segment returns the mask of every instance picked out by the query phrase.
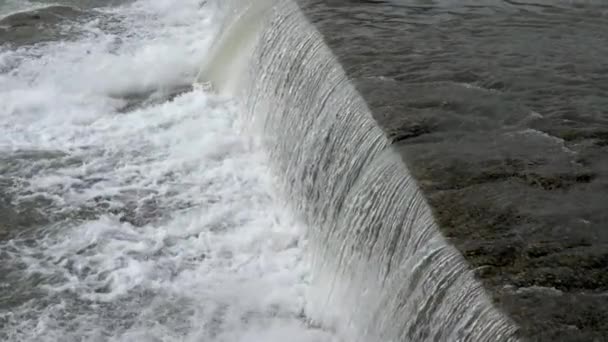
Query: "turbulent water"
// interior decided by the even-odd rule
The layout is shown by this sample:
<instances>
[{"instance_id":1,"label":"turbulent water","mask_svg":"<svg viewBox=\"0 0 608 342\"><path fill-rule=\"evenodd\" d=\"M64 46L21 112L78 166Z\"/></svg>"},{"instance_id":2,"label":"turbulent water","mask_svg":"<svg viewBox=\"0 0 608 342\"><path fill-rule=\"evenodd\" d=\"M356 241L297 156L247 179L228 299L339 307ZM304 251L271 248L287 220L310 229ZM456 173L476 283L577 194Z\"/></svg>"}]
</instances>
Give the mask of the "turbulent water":
<instances>
[{"instance_id":1,"label":"turbulent water","mask_svg":"<svg viewBox=\"0 0 608 342\"><path fill-rule=\"evenodd\" d=\"M142 0L122 1L72 0L61 2L8 0L0 3L0 187L0 339L10 341L409 341L517 341L517 326L495 307L459 253L441 235L429 207L410 173L335 56L301 10L306 1L278 0Z\"/></svg>"},{"instance_id":2,"label":"turbulent water","mask_svg":"<svg viewBox=\"0 0 608 342\"><path fill-rule=\"evenodd\" d=\"M69 1L66 5L78 5L86 15L70 17L60 23L60 34L34 44L21 45L14 39L0 42L0 341L287 341L331 341L332 334L308 323L304 315L309 272L303 251L306 247L302 225L295 220L275 190L266 157L254 135L243 129L236 100L192 85L209 48L218 33L223 14L221 7L198 0L143 0L100 7L108 1ZM41 2L0 1L2 16L24 9L45 6Z\"/></svg>"},{"instance_id":3,"label":"turbulent water","mask_svg":"<svg viewBox=\"0 0 608 342\"><path fill-rule=\"evenodd\" d=\"M517 341L517 330L513 323L493 306L459 254L440 234L429 207L409 171L373 118L370 110L315 27L308 20L298 5L305 6L305 2L278 1L266 17L268 23L260 28L257 43L251 53L249 74L236 77L244 83L243 97L255 127L265 133L264 145L273 157L273 166L282 177L284 191L293 195L292 205L308 224L313 263L309 306L306 313L315 320L335 328L348 341Z\"/></svg>"},{"instance_id":4,"label":"turbulent water","mask_svg":"<svg viewBox=\"0 0 608 342\"><path fill-rule=\"evenodd\" d=\"M515 341L513 325L493 307L458 253L440 236L430 210L409 173L317 31L292 0L210 2L195 0L141 0L124 2L70 1L49 8L45 2L3 2L0 30L0 162L0 339L11 341L387 341Z\"/></svg>"}]
</instances>

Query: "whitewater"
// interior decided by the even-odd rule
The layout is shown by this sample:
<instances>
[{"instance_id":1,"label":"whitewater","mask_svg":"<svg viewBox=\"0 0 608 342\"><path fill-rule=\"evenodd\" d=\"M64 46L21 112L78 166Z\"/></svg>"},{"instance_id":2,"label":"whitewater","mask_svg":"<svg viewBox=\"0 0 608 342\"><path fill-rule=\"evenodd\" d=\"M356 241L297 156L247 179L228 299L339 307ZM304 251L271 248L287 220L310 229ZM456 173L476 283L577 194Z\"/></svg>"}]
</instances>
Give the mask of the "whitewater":
<instances>
[{"instance_id":1,"label":"whitewater","mask_svg":"<svg viewBox=\"0 0 608 342\"><path fill-rule=\"evenodd\" d=\"M259 135L244 126L238 100L196 82L201 64L219 33L224 12L220 5L196 0L142 0L88 10L92 15L62 24L67 37L26 46L0 42L0 214L17 217L0 225L0 340L13 341L338 341L329 327L320 327L305 316L311 264L303 252L307 249L306 226L291 213L279 192ZM1 16L46 4L7 1L0 8Z\"/></svg>"},{"instance_id":2,"label":"whitewater","mask_svg":"<svg viewBox=\"0 0 608 342\"><path fill-rule=\"evenodd\" d=\"M315 25L315 2L284 0L234 1L168 0L66 0L59 5L42 0L22 2L10 0L0 3L0 236L0 339L10 341L267 341L317 342L435 341L518 342L518 327L494 304L459 251L442 235L428 202L390 136L380 127L367 103Z\"/></svg>"}]
</instances>

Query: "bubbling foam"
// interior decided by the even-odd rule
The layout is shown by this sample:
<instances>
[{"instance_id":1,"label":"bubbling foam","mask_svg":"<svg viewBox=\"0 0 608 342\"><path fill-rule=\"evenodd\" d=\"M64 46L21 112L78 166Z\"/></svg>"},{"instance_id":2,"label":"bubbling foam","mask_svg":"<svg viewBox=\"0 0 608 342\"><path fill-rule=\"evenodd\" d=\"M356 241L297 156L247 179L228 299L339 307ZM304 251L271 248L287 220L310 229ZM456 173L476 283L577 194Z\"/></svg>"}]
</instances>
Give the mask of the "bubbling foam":
<instances>
[{"instance_id":1,"label":"bubbling foam","mask_svg":"<svg viewBox=\"0 0 608 342\"><path fill-rule=\"evenodd\" d=\"M239 122L239 108L233 99L190 86L217 30L216 7L189 0L175 1L142 0L121 7L102 10L113 20L94 20L84 25L86 33L72 41L54 42L0 52L0 104L0 158L10 161L10 167L0 167L0 179L8 179L5 195L10 196L10 211L37 210L44 220L23 223L28 229L11 226L11 239L0 241L1 292L8 294L0 300L0 339L11 341L201 341L334 341L331 333L308 325L303 314L309 271L303 255L307 244L301 225L278 200L263 149Z\"/></svg>"}]
</instances>

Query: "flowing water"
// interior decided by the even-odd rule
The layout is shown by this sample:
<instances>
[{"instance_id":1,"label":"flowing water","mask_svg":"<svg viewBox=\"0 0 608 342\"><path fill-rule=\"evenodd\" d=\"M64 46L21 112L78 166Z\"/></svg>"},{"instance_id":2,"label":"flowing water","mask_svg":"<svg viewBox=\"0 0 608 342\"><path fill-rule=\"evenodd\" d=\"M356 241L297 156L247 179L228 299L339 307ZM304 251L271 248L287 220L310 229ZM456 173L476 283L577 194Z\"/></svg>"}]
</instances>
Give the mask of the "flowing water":
<instances>
[{"instance_id":1,"label":"flowing water","mask_svg":"<svg viewBox=\"0 0 608 342\"><path fill-rule=\"evenodd\" d=\"M196 0L142 0L109 6L107 1L66 1L67 6L77 4L86 15L72 16L60 22L60 34L35 44L21 45L7 39L0 44L0 341L285 341L334 341L332 334L309 324L303 314L310 273L303 252L306 247L303 225L293 218L277 191L258 138L242 129L240 110L234 98L212 93L192 83L222 23L222 7ZM9 0L0 3L2 15L47 4Z\"/></svg>"},{"instance_id":2,"label":"flowing water","mask_svg":"<svg viewBox=\"0 0 608 342\"><path fill-rule=\"evenodd\" d=\"M138 0L124 1L68 0L61 2L7 0L0 6L0 101L0 339L10 341L441 341L518 341L517 326L495 307L457 250L445 241L418 186L339 62L294 0L239 1L169 0Z\"/></svg>"},{"instance_id":3,"label":"flowing water","mask_svg":"<svg viewBox=\"0 0 608 342\"><path fill-rule=\"evenodd\" d=\"M9 16L0 26L0 116L0 216L0 339L12 341L515 341L513 324L493 307L456 250L444 241L415 182L315 28L291 0L210 2L195 0L140 0L124 2L67 1L60 7L33 0L29 2L3 2L4 17L28 5L37 11Z\"/></svg>"}]
</instances>

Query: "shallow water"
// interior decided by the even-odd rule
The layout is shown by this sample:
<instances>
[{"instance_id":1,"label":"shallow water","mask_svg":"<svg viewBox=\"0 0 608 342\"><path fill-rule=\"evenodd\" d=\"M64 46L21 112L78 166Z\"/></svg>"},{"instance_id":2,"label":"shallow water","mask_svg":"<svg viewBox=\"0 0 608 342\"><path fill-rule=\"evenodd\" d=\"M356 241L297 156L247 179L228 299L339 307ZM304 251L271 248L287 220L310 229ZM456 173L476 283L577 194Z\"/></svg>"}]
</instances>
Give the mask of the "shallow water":
<instances>
[{"instance_id":1,"label":"shallow water","mask_svg":"<svg viewBox=\"0 0 608 342\"><path fill-rule=\"evenodd\" d=\"M523 335L534 341L608 341L606 263L587 263L607 256L606 212L608 175L608 72L607 53L608 3L604 1L532 0L419 1L415 0L365 1L351 0L317 1L299 0L300 5L315 24L368 105L376 120L395 144L435 212L441 231L479 273L495 303L515 320Z\"/></svg>"}]
</instances>

